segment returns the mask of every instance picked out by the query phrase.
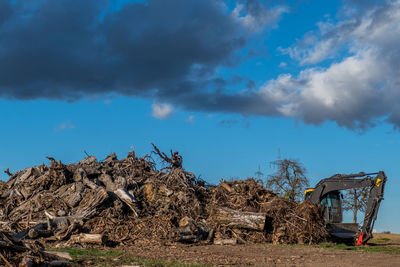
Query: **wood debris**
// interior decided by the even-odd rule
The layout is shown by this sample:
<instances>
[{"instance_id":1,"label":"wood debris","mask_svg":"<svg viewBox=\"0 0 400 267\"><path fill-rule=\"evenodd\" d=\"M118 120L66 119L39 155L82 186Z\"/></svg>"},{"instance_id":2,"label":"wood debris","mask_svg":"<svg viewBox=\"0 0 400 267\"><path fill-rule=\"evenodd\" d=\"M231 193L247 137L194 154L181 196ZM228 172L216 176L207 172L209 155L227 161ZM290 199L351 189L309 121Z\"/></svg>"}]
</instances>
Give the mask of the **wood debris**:
<instances>
[{"instance_id":1,"label":"wood debris","mask_svg":"<svg viewBox=\"0 0 400 267\"><path fill-rule=\"evenodd\" d=\"M309 203L295 203L282 199L263 186L262 182L252 179L233 181L221 181L218 186L210 186L190 172L184 170L182 166L182 157L176 152L171 152L169 157L154 146L154 152L168 167L158 170L151 156L137 157L132 150L125 159L119 160L115 154L108 155L103 161L99 161L92 155L76 164L65 164L50 157L50 166L44 164L13 173L6 169L10 176L8 182L0 182L0 230L7 233L17 242L40 241L51 246L86 246L95 244L103 246L130 245L144 241L166 243L170 242L231 244L251 242L295 243L315 243L324 240L327 235L317 208ZM3 250L0 256L0 260L6 265L10 255ZM27 257L24 261L29 262L31 258Z\"/></svg>"}]
</instances>

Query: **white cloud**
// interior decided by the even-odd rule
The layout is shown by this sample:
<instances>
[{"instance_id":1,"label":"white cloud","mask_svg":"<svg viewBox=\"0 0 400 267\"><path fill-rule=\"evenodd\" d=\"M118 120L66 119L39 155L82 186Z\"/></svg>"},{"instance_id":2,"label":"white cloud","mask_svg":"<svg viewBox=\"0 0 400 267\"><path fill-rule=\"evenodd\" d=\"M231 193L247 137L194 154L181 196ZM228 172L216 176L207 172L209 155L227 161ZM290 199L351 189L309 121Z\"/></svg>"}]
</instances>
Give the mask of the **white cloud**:
<instances>
[{"instance_id":1,"label":"white cloud","mask_svg":"<svg viewBox=\"0 0 400 267\"><path fill-rule=\"evenodd\" d=\"M258 32L264 30L268 26L275 26L276 22L281 18L282 14L286 13L290 10L286 6L282 6L266 7L261 3L257 1L245 1L245 4L237 4L232 13L232 16L242 25L248 30L252 32Z\"/></svg>"},{"instance_id":2,"label":"white cloud","mask_svg":"<svg viewBox=\"0 0 400 267\"><path fill-rule=\"evenodd\" d=\"M287 65L287 63L285 62L280 62L279 67L281 68L285 68Z\"/></svg>"},{"instance_id":3,"label":"white cloud","mask_svg":"<svg viewBox=\"0 0 400 267\"><path fill-rule=\"evenodd\" d=\"M294 59L299 60L300 65L318 63L333 56L337 59L326 67L311 67L303 69L297 77L287 74L282 75L275 79L266 82L259 92L265 100L274 105L277 113L284 116L299 118L308 123L318 124L327 121L334 121L339 125L353 129L366 128L373 125L381 119L389 116L388 122L393 123L397 128L400 124L400 111L398 107L400 99L400 1L396 1L371 9L359 18L353 18L333 24L328 23L320 25L320 32L306 35L303 41L284 51Z\"/></svg>"},{"instance_id":4,"label":"white cloud","mask_svg":"<svg viewBox=\"0 0 400 267\"><path fill-rule=\"evenodd\" d=\"M335 38L329 38L321 40L322 36L324 35L321 29L325 27L320 25L320 31L315 33L316 32L310 32L305 35L303 39L293 46L288 48L277 48L281 53L289 55L291 58L299 61L301 65L316 64L326 59L331 59L335 57L335 51L344 43L345 39L341 34L335 36Z\"/></svg>"},{"instance_id":5,"label":"white cloud","mask_svg":"<svg viewBox=\"0 0 400 267\"><path fill-rule=\"evenodd\" d=\"M393 48L393 44L398 44L400 30L399 26L400 20L400 1L389 1L366 11L362 17L352 17L334 24L329 21L323 22L319 22L317 31L307 33L304 37L293 46L288 48L280 48L279 50L285 54L287 54L292 58L298 60L302 64L315 64L329 58L337 57L340 50L344 48L349 52L355 54L361 49L372 48L382 49L387 47Z\"/></svg>"},{"instance_id":6,"label":"white cloud","mask_svg":"<svg viewBox=\"0 0 400 267\"><path fill-rule=\"evenodd\" d=\"M58 132L70 129L75 129L75 125L70 122L72 121L66 121L59 125L54 129L57 133Z\"/></svg>"},{"instance_id":7,"label":"white cloud","mask_svg":"<svg viewBox=\"0 0 400 267\"><path fill-rule=\"evenodd\" d=\"M281 115L286 116L300 118L309 123L318 124L326 120L336 121L340 125L350 128L363 128L371 124L371 118L385 115L385 107L378 105L382 102L388 104L389 109L395 105L392 99L386 97L381 95L382 87L378 87L378 83L387 77L385 72L386 66L380 62L370 51L359 55L346 58L342 62L333 64L329 67L325 69L320 69L314 68L303 70L297 78L290 75L283 75L274 80L267 82L260 91L263 95L277 103L277 109Z\"/></svg>"},{"instance_id":8,"label":"white cloud","mask_svg":"<svg viewBox=\"0 0 400 267\"><path fill-rule=\"evenodd\" d=\"M172 105L168 104L157 103L153 103L152 106L152 116L158 119L160 119L162 120L167 118L171 116L171 115L174 111Z\"/></svg>"}]
</instances>

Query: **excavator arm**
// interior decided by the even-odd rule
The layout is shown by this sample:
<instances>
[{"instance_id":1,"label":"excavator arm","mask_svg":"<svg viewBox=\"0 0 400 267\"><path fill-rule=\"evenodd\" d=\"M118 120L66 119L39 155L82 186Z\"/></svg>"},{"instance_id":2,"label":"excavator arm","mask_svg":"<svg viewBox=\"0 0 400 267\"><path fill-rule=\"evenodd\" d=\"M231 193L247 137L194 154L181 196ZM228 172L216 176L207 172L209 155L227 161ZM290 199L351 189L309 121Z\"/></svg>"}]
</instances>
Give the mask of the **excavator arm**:
<instances>
[{"instance_id":1,"label":"excavator arm","mask_svg":"<svg viewBox=\"0 0 400 267\"><path fill-rule=\"evenodd\" d=\"M387 178L384 172L382 171L375 173L362 173L347 175L337 174L329 178L324 179L319 182L314 189L310 189L308 193L308 197L313 204L320 204L322 199L330 192L355 188L369 188L369 195L365 212L365 215L362 228L358 235L356 243L358 245L364 244L372 237L372 233L381 201L383 200L384 188Z\"/></svg>"}]
</instances>

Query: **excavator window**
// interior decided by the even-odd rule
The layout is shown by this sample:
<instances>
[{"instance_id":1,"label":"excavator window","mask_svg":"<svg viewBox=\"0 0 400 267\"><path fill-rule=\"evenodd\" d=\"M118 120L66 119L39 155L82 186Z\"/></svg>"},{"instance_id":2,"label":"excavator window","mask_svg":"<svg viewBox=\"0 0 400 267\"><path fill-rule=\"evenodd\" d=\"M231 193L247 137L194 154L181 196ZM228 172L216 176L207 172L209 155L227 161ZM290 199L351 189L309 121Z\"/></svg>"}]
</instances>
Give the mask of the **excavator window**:
<instances>
[{"instance_id":1,"label":"excavator window","mask_svg":"<svg viewBox=\"0 0 400 267\"><path fill-rule=\"evenodd\" d=\"M326 223L341 223L342 221L342 210L340 192L338 191L333 191L325 195L321 201L321 204L323 208L323 216L325 220Z\"/></svg>"}]
</instances>

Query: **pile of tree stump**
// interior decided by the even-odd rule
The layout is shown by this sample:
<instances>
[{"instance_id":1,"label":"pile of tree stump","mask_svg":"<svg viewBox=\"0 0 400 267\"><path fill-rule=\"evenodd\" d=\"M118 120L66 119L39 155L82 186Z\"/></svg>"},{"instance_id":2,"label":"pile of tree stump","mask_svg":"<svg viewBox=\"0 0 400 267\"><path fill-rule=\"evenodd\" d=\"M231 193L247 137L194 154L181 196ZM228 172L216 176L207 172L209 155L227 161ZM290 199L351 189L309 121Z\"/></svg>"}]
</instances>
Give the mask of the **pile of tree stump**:
<instances>
[{"instance_id":1,"label":"pile of tree stump","mask_svg":"<svg viewBox=\"0 0 400 267\"><path fill-rule=\"evenodd\" d=\"M173 242L231 244L253 242L294 243L316 243L326 239L328 235L316 207L308 202L296 203L281 198L263 186L262 182L252 179L232 181L222 181L216 186L211 186L183 169L181 156L175 151L167 155L154 146L153 154L160 158L165 167L158 170L152 156L137 157L132 150L125 159L118 159L115 154L108 155L103 161L99 161L93 156L89 156L76 164L65 164L48 156L50 164L31 167L15 173L5 172L10 176L8 182L0 182L0 230L14 241L10 243L23 247L30 241L40 242L48 246L102 246L133 245L142 242L151 242L166 243ZM9 254L1 247L0 261L6 262Z\"/></svg>"}]
</instances>

